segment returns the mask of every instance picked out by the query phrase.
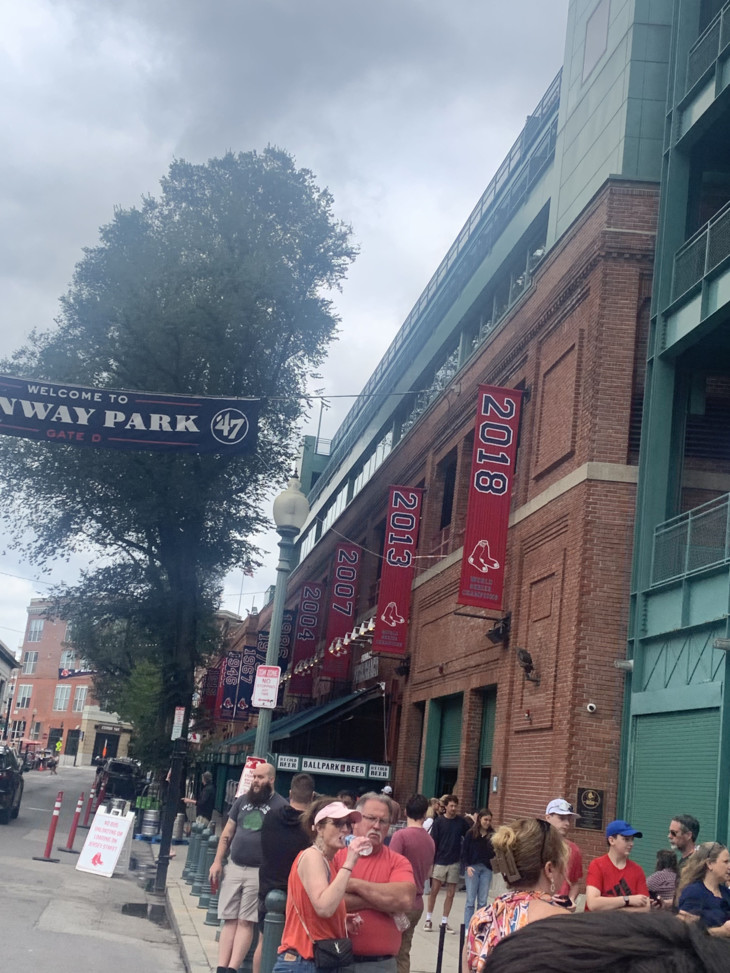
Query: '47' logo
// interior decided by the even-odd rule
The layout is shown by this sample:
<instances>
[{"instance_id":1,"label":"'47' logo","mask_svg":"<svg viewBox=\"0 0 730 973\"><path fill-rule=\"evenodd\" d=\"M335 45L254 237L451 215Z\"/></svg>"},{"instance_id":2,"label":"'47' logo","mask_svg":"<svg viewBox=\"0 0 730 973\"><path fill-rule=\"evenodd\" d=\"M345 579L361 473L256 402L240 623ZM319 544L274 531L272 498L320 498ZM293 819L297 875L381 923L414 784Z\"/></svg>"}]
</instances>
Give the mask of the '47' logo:
<instances>
[{"instance_id":1,"label":"'47' logo","mask_svg":"<svg viewBox=\"0 0 730 973\"><path fill-rule=\"evenodd\" d=\"M218 412L211 421L211 431L216 440L227 445L239 444L246 436L249 430L249 422L245 414L234 408L227 408Z\"/></svg>"}]
</instances>

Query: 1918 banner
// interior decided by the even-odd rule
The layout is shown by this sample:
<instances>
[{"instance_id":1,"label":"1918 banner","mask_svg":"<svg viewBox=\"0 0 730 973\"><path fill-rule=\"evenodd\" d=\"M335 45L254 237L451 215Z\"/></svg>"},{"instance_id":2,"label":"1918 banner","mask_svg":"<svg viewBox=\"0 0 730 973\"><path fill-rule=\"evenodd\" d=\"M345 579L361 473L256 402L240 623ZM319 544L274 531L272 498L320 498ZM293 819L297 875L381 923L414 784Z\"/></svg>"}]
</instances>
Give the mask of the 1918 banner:
<instances>
[{"instance_id":1,"label":"1918 banner","mask_svg":"<svg viewBox=\"0 0 730 973\"><path fill-rule=\"evenodd\" d=\"M417 547L422 493L422 489L391 485L385 533L382 568L372 650L404 655L407 649L408 625L415 555Z\"/></svg>"},{"instance_id":2,"label":"1918 banner","mask_svg":"<svg viewBox=\"0 0 730 973\"><path fill-rule=\"evenodd\" d=\"M203 397L91 388L0 376L0 433L41 441L99 448L234 454L252 452L256 446L259 401L251 399Z\"/></svg>"},{"instance_id":3,"label":"1918 banner","mask_svg":"<svg viewBox=\"0 0 730 973\"><path fill-rule=\"evenodd\" d=\"M504 567L512 487L516 457L522 391L485 385L479 387L477 412L461 575L458 604L501 610L504 584Z\"/></svg>"},{"instance_id":4,"label":"1918 banner","mask_svg":"<svg viewBox=\"0 0 730 973\"><path fill-rule=\"evenodd\" d=\"M349 653L344 651L338 656L329 651L335 640L353 629L358 600L361 558L361 547L348 542L339 544L336 549L332 565L329 610L325 643L325 652L320 676L336 679L347 679L350 659Z\"/></svg>"}]
</instances>

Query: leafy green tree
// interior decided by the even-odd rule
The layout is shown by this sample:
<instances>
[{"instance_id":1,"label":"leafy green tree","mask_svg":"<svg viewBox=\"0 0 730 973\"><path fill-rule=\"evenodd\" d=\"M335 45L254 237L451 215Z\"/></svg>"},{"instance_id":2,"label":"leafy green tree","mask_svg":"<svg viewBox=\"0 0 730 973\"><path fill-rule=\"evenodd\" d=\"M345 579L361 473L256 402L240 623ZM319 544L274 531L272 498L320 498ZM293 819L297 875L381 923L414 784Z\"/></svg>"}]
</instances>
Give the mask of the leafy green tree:
<instances>
[{"instance_id":1,"label":"leafy green tree","mask_svg":"<svg viewBox=\"0 0 730 973\"><path fill-rule=\"evenodd\" d=\"M144 658L160 668L162 714L190 704L194 667L210 642L210 623L224 575L236 566L256 563L258 554L249 538L267 522L261 506L271 487L284 481L290 466L297 423L303 414L307 382L321 362L338 324L329 295L340 284L355 253L348 227L334 219L331 196L284 151L270 147L262 153L228 154L202 165L173 161L158 198L146 197L138 208L119 209L77 266L54 329L35 336L2 367L5 372L23 377L120 389L217 396L247 396L261 398L258 447L254 455L240 457L118 452L0 437L0 483L5 501L2 517L27 557L41 566L56 557L88 556L90 566L74 589L65 591L66 614L79 623L73 640L87 658L100 666L100 680L129 679Z\"/></svg>"}]
</instances>

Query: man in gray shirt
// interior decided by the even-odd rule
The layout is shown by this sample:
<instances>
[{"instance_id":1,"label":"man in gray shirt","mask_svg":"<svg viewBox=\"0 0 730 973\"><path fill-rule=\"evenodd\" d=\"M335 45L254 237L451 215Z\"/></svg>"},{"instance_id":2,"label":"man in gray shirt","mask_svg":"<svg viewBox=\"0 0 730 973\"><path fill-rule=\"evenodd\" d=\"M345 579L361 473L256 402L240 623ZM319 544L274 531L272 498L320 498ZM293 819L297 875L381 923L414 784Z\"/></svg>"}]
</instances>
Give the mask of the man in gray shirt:
<instances>
[{"instance_id":1,"label":"man in gray shirt","mask_svg":"<svg viewBox=\"0 0 730 973\"><path fill-rule=\"evenodd\" d=\"M221 834L215 858L208 874L213 887L219 883L225 858L230 848L230 860L226 866L219 894L218 916L224 923L220 933L217 973L236 973L248 951L252 940L254 925L258 918L258 876L262 859L261 830L266 814L283 806L288 802L273 790L275 770L271 764L263 763L254 768L250 790L235 800L229 811L227 822Z\"/></svg>"}]
</instances>

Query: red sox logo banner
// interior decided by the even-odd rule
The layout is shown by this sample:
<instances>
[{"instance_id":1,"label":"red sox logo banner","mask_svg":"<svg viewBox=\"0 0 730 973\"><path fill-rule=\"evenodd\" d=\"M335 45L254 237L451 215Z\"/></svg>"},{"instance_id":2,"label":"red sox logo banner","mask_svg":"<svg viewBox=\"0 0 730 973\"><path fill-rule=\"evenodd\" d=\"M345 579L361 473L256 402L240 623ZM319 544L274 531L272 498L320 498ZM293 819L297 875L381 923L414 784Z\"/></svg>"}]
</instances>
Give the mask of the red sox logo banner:
<instances>
[{"instance_id":1,"label":"red sox logo banner","mask_svg":"<svg viewBox=\"0 0 730 973\"><path fill-rule=\"evenodd\" d=\"M290 694L312 695L312 668L305 673L296 672L298 664L313 657L318 646L322 623L325 587L320 583L305 583L301 589L298 618L295 632L292 667L292 675L288 688Z\"/></svg>"},{"instance_id":2,"label":"red sox logo banner","mask_svg":"<svg viewBox=\"0 0 730 973\"><path fill-rule=\"evenodd\" d=\"M504 584L504 567L512 487L515 466L522 391L485 385L479 387L478 403L461 575L457 604L501 610Z\"/></svg>"},{"instance_id":3,"label":"red sox logo banner","mask_svg":"<svg viewBox=\"0 0 730 973\"><path fill-rule=\"evenodd\" d=\"M336 679L347 679L350 659L350 652L344 652L338 656L328 651L335 640L353 629L358 600L361 559L361 547L350 543L340 543L336 550L332 566L331 592L326 634L324 660L319 676Z\"/></svg>"},{"instance_id":4,"label":"red sox logo banner","mask_svg":"<svg viewBox=\"0 0 730 973\"><path fill-rule=\"evenodd\" d=\"M372 650L405 655L407 648L408 624L415 555L417 549L422 493L422 489L398 486L391 486L383 552L383 562Z\"/></svg>"}]
</instances>

